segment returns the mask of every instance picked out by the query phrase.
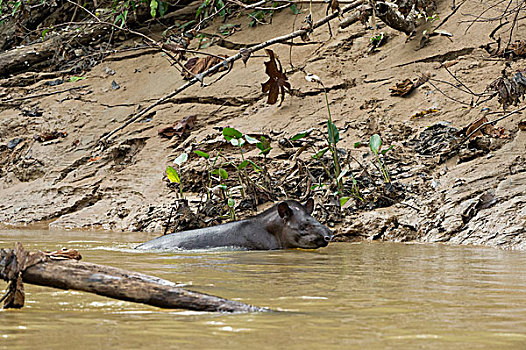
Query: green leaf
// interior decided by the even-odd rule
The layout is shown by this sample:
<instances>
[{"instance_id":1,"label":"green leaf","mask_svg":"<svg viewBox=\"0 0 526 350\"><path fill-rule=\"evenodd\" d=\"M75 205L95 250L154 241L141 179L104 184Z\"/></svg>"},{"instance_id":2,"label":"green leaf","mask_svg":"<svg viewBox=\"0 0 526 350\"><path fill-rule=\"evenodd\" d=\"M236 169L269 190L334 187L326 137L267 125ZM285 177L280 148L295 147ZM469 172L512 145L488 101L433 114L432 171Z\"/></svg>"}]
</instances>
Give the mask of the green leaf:
<instances>
[{"instance_id":1,"label":"green leaf","mask_svg":"<svg viewBox=\"0 0 526 350\"><path fill-rule=\"evenodd\" d=\"M245 135L245 137L246 141L250 144L257 144L259 141L256 139L248 135Z\"/></svg>"},{"instance_id":2,"label":"green leaf","mask_svg":"<svg viewBox=\"0 0 526 350\"><path fill-rule=\"evenodd\" d=\"M228 189L227 185L223 184L221 184L217 186L224 191L226 191Z\"/></svg>"},{"instance_id":3,"label":"green leaf","mask_svg":"<svg viewBox=\"0 0 526 350\"><path fill-rule=\"evenodd\" d=\"M265 155L269 153L272 148L270 145L270 140L266 138L263 136L261 136L261 142L258 142L256 145L257 148L261 151L260 154L264 154Z\"/></svg>"},{"instance_id":4,"label":"green leaf","mask_svg":"<svg viewBox=\"0 0 526 350\"><path fill-rule=\"evenodd\" d=\"M45 29L44 29L42 33L42 41L44 41L46 35L49 30L49 28Z\"/></svg>"},{"instance_id":5,"label":"green leaf","mask_svg":"<svg viewBox=\"0 0 526 350\"><path fill-rule=\"evenodd\" d=\"M352 203L351 200L350 202L351 197L341 197L340 200L340 205L341 209L345 209L349 207Z\"/></svg>"},{"instance_id":6,"label":"green leaf","mask_svg":"<svg viewBox=\"0 0 526 350\"><path fill-rule=\"evenodd\" d=\"M377 134L375 134L371 136L369 144L371 150L376 156L380 150L382 141L381 140L380 136Z\"/></svg>"},{"instance_id":7,"label":"green leaf","mask_svg":"<svg viewBox=\"0 0 526 350\"><path fill-rule=\"evenodd\" d=\"M235 204L235 200L231 198L228 198L228 199L227 203L230 208L234 208Z\"/></svg>"},{"instance_id":8,"label":"green leaf","mask_svg":"<svg viewBox=\"0 0 526 350\"><path fill-rule=\"evenodd\" d=\"M326 184L322 183L318 184L315 184L311 186L311 190L322 189L326 187Z\"/></svg>"},{"instance_id":9,"label":"green leaf","mask_svg":"<svg viewBox=\"0 0 526 350\"><path fill-rule=\"evenodd\" d=\"M394 148L394 145L391 145L390 147L386 149L381 151L381 154L384 155L390 150Z\"/></svg>"},{"instance_id":10,"label":"green leaf","mask_svg":"<svg viewBox=\"0 0 526 350\"><path fill-rule=\"evenodd\" d=\"M309 129L296 134L289 139L292 141L296 141L306 137L310 135L310 134L314 129L315 128L311 128Z\"/></svg>"},{"instance_id":11,"label":"green leaf","mask_svg":"<svg viewBox=\"0 0 526 350\"><path fill-rule=\"evenodd\" d=\"M196 17L197 19L200 15L203 9L207 6L205 2L199 6L196 12Z\"/></svg>"},{"instance_id":12,"label":"green leaf","mask_svg":"<svg viewBox=\"0 0 526 350\"><path fill-rule=\"evenodd\" d=\"M290 8L292 11L294 15L298 15L300 12L300 11L295 4L292 4L290 7Z\"/></svg>"},{"instance_id":13,"label":"green leaf","mask_svg":"<svg viewBox=\"0 0 526 350\"><path fill-rule=\"evenodd\" d=\"M231 141L233 139L238 139L242 137L243 135L241 132L233 128L227 127L225 128L223 128L222 133L224 137L227 141Z\"/></svg>"},{"instance_id":14,"label":"green leaf","mask_svg":"<svg viewBox=\"0 0 526 350\"><path fill-rule=\"evenodd\" d=\"M180 166L185 162L188 160L188 154L186 153L182 153L181 155L174 160L174 163L179 166Z\"/></svg>"},{"instance_id":15,"label":"green leaf","mask_svg":"<svg viewBox=\"0 0 526 350\"><path fill-rule=\"evenodd\" d=\"M225 180L228 179L229 176L226 170L222 168L220 168L219 167L218 172L221 178Z\"/></svg>"},{"instance_id":16,"label":"green leaf","mask_svg":"<svg viewBox=\"0 0 526 350\"><path fill-rule=\"evenodd\" d=\"M22 1L17 1L13 7L12 13L11 16L14 16L15 14L18 10L22 3Z\"/></svg>"},{"instance_id":17,"label":"green leaf","mask_svg":"<svg viewBox=\"0 0 526 350\"><path fill-rule=\"evenodd\" d=\"M244 169L245 167L249 165L249 161L248 160L244 160L243 162L239 164L237 168L240 170Z\"/></svg>"},{"instance_id":18,"label":"green leaf","mask_svg":"<svg viewBox=\"0 0 526 350\"><path fill-rule=\"evenodd\" d=\"M193 20L189 20L191 21L186 22L183 24L182 24L178 27L179 29L184 31L185 28L195 23L197 21Z\"/></svg>"},{"instance_id":19,"label":"green leaf","mask_svg":"<svg viewBox=\"0 0 526 350\"><path fill-rule=\"evenodd\" d=\"M254 162L252 160L248 160L249 162L252 166L255 171L260 171L262 170L260 166L259 166Z\"/></svg>"},{"instance_id":20,"label":"green leaf","mask_svg":"<svg viewBox=\"0 0 526 350\"><path fill-rule=\"evenodd\" d=\"M193 152L197 155L206 159L209 159L210 155L207 153L202 151L196 150Z\"/></svg>"},{"instance_id":21,"label":"green leaf","mask_svg":"<svg viewBox=\"0 0 526 350\"><path fill-rule=\"evenodd\" d=\"M334 144L335 144L340 140L339 136L339 132L335 124L330 121L327 122L328 132L328 138L329 143Z\"/></svg>"},{"instance_id":22,"label":"green leaf","mask_svg":"<svg viewBox=\"0 0 526 350\"><path fill-rule=\"evenodd\" d=\"M180 179L179 175L175 169L171 166L167 166L166 171L167 176L170 182L173 183L180 183Z\"/></svg>"},{"instance_id":23,"label":"green leaf","mask_svg":"<svg viewBox=\"0 0 526 350\"><path fill-rule=\"evenodd\" d=\"M85 77L73 76L69 78L69 82L75 82L80 80L84 80L87 78Z\"/></svg>"},{"instance_id":24,"label":"green leaf","mask_svg":"<svg viewBox=\"0 0 526 350\"><path fill-rule=\"evenodd\" d=\"M156 16L158 5L158 4L157 0L151 0L150 5L150 13L152 18L155 18Z\"/></svg>"},{"instance_id":25,"label":"green leaf","mask_svg":"<svg viewBox=\"0 0 526 350\"><path fill-rule=\"evenodd\" d=\"M230 140L230 143L234 146L238 147L242 147L245 143L246 142L242 139L241 139L234 138Z\"/></svg>"},{"instance_id":26,"label":"green leaf","mask_svg":"<svg viewBox=\"0 0 526 350\"><path fill-rule=\"evenodd\" d=\"M168 3L165 1L161 1L163 2L160 2L158 10L161 17L165 17L164 16L168 8Z\"/></svg>"},{"instance_id":27,"label":"green leaf","mask_svg":"<svg viewBox=\"0 0 526 350\"><path fill-rule=\"evenodd\" d=\"M269 148L263 149L260 151L260 154L266 155L267 154L274 148L270 147Z\"/></svg>"},{"instance_id":28,"label":"green leaf","mask_svg":"<svg viewBox=\"0 0 526 350\"><path fill-rule=\"evenodd\" d=\"M360 142L355 142L354 144L354 148L357 148L362 146L363 144L364 146L364 143L359 141Z\"/></svg>"},{"instance_id":29,"label":"green leaf","mask_svg":"<svg viewBox=\"0 0 526 350\"><path fill-rule=\"evenodd\" d=\"M327 148L325 148L317 152L316 154L312 155L312 158L317 159L318 159L318 160L322 158L325 153L329 150L328 146Z\"/></svg>"}]
</instances>

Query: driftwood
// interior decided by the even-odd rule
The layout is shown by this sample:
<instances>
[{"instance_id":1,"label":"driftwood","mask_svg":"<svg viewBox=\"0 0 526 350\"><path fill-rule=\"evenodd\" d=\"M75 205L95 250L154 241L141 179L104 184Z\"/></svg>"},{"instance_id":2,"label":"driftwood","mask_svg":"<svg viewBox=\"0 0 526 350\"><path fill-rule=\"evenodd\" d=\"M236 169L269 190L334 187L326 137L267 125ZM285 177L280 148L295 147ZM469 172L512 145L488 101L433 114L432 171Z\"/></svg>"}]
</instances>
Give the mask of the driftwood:
<instances>
[{"instance_id":1,"label":"driftwood","mask_svg":"<svg viewBox=\"0 0 526 350\"><path fill-rule=\"evenodd\" d=\"M10 281L8 295L12 291L12 298L21 300L10 307L21 307L24 301L22 281L28 283L37 285L57 288L66 290L70 289L88 292L116 299L140 303L165 308L185 309L200 311L231 312L250 312L269 311L267 309L249 305L243 303L180 288L175 283L159 278L118 268L82 262L70 259L62 260L53 260L57 256L41 253L30 253L25 251L18 242L15 249L0 249L0 278Z\"/></svg>"}]
</instances>

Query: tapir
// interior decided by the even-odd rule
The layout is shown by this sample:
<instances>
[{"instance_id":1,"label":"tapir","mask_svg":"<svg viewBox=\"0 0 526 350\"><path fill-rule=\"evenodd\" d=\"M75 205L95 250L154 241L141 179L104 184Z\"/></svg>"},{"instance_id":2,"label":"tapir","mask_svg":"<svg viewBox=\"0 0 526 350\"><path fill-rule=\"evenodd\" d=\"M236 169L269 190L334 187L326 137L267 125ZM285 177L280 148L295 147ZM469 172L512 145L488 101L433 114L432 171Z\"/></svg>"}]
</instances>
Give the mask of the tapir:
<instances>
[{"instance_id":1,"label":"tapir","mask_svg":"<svg viewBox=\"0 0 526 350\"><path fill-rule=\"evenodd\" d=\"M333 236L331 231L311 216L314 208L314 201L310 198L304 205L294 200L283 201L255 216L242 220L205 228L173 233L159 237L139 245L136 249L151 250L186 250L216 248L220 247L239 248L249 250L271 250L297 248L314 249L327 246Z\"/></svg>"}]
</instances>

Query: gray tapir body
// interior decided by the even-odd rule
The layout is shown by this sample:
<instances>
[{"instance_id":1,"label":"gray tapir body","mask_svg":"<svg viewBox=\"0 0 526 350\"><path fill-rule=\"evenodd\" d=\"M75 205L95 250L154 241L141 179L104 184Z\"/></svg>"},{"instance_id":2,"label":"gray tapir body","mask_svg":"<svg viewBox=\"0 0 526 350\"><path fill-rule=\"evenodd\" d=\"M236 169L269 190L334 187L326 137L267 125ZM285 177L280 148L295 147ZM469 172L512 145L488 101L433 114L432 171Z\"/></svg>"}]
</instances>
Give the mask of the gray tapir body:
<instances>
[{"instance_id":1,"label":"gray tapir body","mask_svg":"<svg viewBox=\"0 0 526 350\"><path fill-rule=\"evenodd\" d=\"M332 237L331 231L310 215L313 211L314 203L310 198L305 205L293 200L284 201L278 204L256 216L243 220L206 228L174 233L159 237L139 245L136 249L160 250L203 249L221 247L237 247L252 250L269 250L295 248L313 249L327 246Z\"/></svg>"}]
</instances>

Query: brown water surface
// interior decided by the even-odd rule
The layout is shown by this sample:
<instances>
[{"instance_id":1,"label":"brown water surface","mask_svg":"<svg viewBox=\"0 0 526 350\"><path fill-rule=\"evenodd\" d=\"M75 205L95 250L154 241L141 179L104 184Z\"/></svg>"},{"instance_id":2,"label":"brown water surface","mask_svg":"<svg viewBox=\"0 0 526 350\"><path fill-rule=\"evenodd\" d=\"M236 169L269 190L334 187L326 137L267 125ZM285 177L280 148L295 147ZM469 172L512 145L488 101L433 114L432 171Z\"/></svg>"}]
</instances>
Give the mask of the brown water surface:
<instances>
[{"instance_id":1,"label":"brown water surface","mask_svg":"<svg viewBox=\"0 0 526 350\"><path fill-rule=\"evenodd\" d=\"M526 253L479 247L461 247L437 245L409 245L389 243L333 244L324 249L255 252L249 251L211 251L168 253L139 252L131 249L139 242L149 239L151 235L133 233L69 232L22 230L0 231L0 247L12 247L15 241L22 241L27 249L54 250L65 246L78 249L86 261L139 271L186 284L187 288L274 309L282 312L242 314L216 314L162 309L100 297L92 294L26 285L26 306L21 310L0 310L0 349L248 349L526 349Z\"/></svg>"}]
</instances>

